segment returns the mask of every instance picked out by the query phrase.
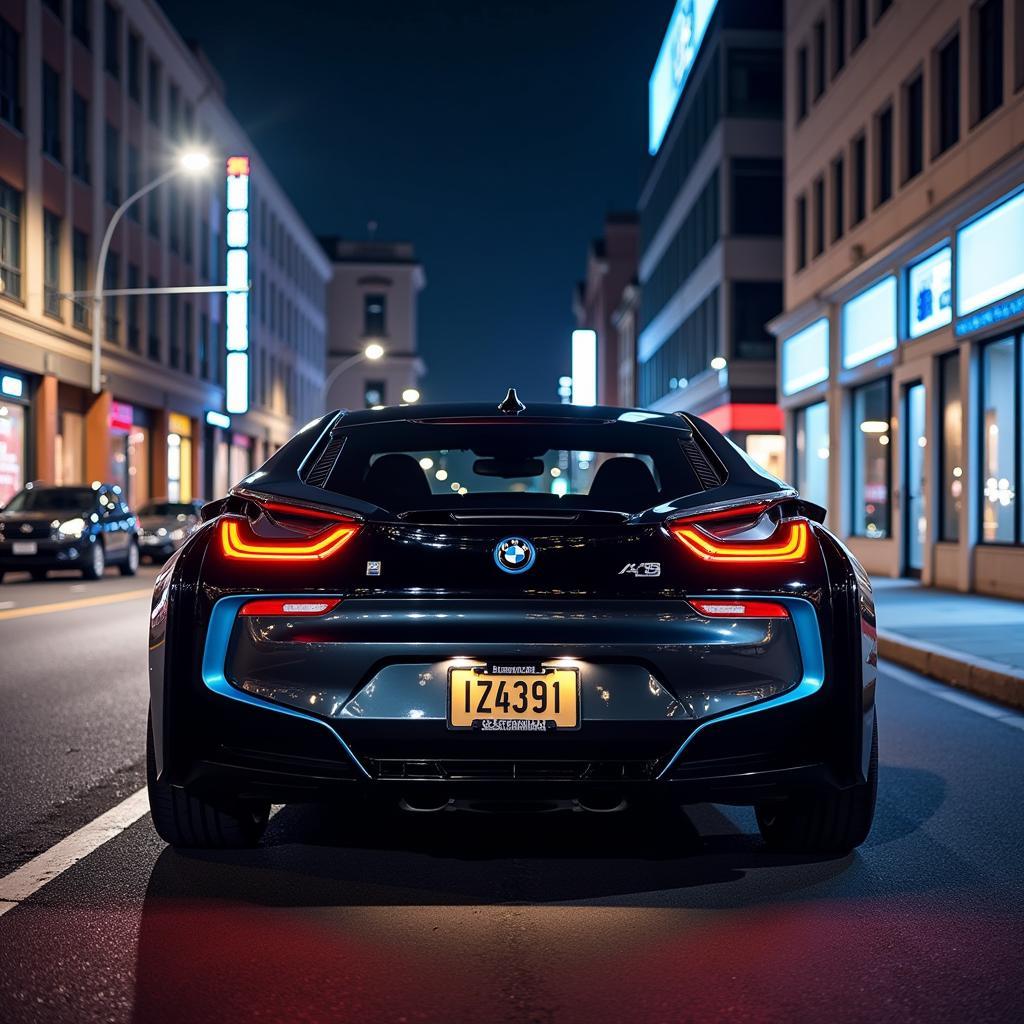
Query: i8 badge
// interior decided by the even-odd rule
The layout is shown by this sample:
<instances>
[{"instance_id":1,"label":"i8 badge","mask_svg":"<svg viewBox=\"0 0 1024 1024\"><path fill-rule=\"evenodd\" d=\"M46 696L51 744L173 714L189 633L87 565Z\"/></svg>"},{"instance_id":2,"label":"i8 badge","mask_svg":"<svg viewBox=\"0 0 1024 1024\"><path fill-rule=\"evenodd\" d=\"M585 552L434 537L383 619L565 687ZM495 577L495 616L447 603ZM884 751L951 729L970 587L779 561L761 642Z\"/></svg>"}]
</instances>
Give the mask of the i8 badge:
<instances>
[{"instance_id":1,"label":"i8 badge","mask_svg":"<svg viewBox=\"0 0 1024 1024\"><path fill-rule=\"evenodd\" d=\"M494 551L494 561L502 571L513 574L525 572L533 566L536 556L535 549L530 542L520 537L508 537L499 542Z\"/></svg>"}]
</instances>

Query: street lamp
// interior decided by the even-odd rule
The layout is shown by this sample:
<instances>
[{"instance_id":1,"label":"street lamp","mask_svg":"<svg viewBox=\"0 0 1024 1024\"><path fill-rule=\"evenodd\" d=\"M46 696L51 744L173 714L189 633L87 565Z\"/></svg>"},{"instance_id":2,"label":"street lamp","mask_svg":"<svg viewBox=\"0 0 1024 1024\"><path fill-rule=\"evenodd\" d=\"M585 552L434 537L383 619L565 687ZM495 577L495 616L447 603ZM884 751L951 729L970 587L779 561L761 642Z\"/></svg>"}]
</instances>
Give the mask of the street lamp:
<instances>
[{"instance_id":1,"label":"street lamp","mask_svg":"<svg viewBox=\"0 0 1024 1024\"><path fill-rule=\"evenodd\" d=\"M402 392L402 401L407 404L413 404L419 401L421 395L418 389L413 387L409 387Z\"/></svg>"},{"instance_id":2,"label":"street lamp","mask_svg":"<svg viewBox=\"0 0 1024 1024\"><path fill-rule=\"evenodd\" d=\"M325 379L324 384L324 397L326 398L332 385L338 377L353 366L365 360L376 361L382 358L386 354L383 345L375 341L370 341L362 352L355 353L335 366Z\"/></svg>"},{"instance_id":3,"label":"street lamp","mask_svg":"<svg viewBox=\"0 0 1024 1024\"><path fill-rule=\"evenodd\" d=\"M200 151L187 151L180 156L174 165L128 197L113 213L104 234L97 259L92 300L93 309L92 342L91 391L99 395L101 388L102 318L103 285L107 255L114 231L125 211L138 200L171 178L181 174L201 174L209 168L211 160L208 154Z\"/></svg>"}]
</instances>

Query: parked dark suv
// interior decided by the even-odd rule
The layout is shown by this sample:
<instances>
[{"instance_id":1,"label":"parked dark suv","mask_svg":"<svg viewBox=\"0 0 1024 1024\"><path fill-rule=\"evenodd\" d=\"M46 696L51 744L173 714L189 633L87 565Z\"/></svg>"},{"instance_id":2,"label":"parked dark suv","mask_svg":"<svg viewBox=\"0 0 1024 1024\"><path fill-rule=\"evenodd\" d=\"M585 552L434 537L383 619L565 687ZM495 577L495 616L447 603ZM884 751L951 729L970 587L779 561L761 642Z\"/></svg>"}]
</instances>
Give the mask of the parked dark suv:
<instances>
[{"instance_id":1,"label":"parked dark suv","mask_svg":"<svg viewBox=\"0 0 1024 1024\"><path fill-rule=\"evenodd\" d=\"M80 569L86 579L100 579L107 564L116 564L124 575L135 575L140 561L136 517L126 503L119 486L108 484L58 486L30 483L0 511L0 581L7 571L28 570L35 579L44 579L48 570Z\"/></svg>"}]
</instances>

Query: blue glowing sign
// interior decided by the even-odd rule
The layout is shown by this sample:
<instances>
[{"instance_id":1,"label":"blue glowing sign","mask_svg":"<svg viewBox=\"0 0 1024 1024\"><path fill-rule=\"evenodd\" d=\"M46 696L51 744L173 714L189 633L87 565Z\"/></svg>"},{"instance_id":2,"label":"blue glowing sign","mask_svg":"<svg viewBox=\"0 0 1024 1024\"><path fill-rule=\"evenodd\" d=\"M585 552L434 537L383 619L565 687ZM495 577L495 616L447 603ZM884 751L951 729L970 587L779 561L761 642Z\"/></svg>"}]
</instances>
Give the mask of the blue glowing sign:
<instances>
[{"instance_id":1,"label":"blue glowing sign","mask_svg":"<svg viewBox=\"0 0 1024 1024\"><path fill-rule=\"evenodd\" d=\"M1024 281L1024 192L1020 192L958 231L957 239L957 315L963 316L1023 289Z\"/></svg>"},{"instance_id":2,"label":"blue glowing sign","mask_svg":"<svg viewBox=\"0 0 1024 1024\"><path fill-rule=\"evenodd\" d=\"M0 391L4 395L13 398L23 398L25 390L25 380L22 376L4 372L0 378Z\"/></svg>"},{"instance_id":3,"label":"blue glowing sign","mask_svg":"<svg viewBox=\"0 0 1024 1024\"><path fill-rule=\"evenodd\" d=\"M891 275L884 278L846 303L842 309L842 364L844 369L855 367L896 348L897 342L897 296L896 277Z\"/></svg>"},{"instance_id":4,"label":"blue glowing sign","mask_svg":"<svg viewBox=\"0 0 1024 1024\"><path fill-rule=\"evenodd\" d=\"M676 107L684 89L690 70L698 52L718 0L677 0L670 22L649 81L649 153L655 155L661 145Z\"/></svg>"},{"instance_id":5,"label":"blue glowing sign","mask_svg":"<svg viewBox=\"0 0 1024 1024\"><path fill-rule=\"evenodd\" d=\"M948 246L910 266L907 273L908 293L908 334L912 339L950 323L952 318L951 285L952 263L951 250Z\"/></svg>"},{"instance_id":6,"label":"blue glowing sign","mask_svg":"<svg viewBox=\"0 0 1024 1024\"><path fill-rule=\"evenodd\" d=\"M249 264L247 247L249 239L249 161L247 157L229 157L227 163L226 204L227 208L226 231L227 254L226 259L226 373L225 404L228 413L239 414L247 412L249 405L249 329L248 310Z\"/></svg>"},{"instance_id":7,"label":"blue glowing sign","mask_svg":"<svg viewBox=\"0 0 1024 1024\"><path fill-rule=\"evenodd\" d=\"M821 318L782 342L781 363L781 380L783 395L790 395L828 379L829 371L829 323L827 318Z\"/></svg>"}]
</instances>

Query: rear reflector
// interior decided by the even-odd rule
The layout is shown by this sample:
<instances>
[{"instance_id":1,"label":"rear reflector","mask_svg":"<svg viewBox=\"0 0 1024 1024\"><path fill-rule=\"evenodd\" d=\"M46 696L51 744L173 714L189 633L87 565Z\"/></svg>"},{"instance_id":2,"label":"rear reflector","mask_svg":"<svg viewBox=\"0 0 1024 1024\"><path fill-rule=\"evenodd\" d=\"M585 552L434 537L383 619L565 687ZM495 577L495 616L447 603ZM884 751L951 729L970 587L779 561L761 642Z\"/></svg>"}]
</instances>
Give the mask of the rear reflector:
<instances>
[{"instance_id":1,"label":"rear reflector","mask_svg":"<svg viewBox=\"0 0 1024 1024\"><path fill-rule=\"evenodd\" d=\"M341 603L340 599L292 599L262 599L249 601L243 605L239 612L239 616L317 616L332 611Z\"/></svg>"},{"instance_id":2,"label":"rear reflector","mask_svg":"<svg viewBox=\"0 0 1024 1024\"><path fill-rule=\"evenodd\" d=\"M715 618L736 618L741 617L764 618L784 618L788 616L787 609L781 603L766 601L739 601L724 599L713 600L705 599L691 599L689 603L703 616Z\"/></svg>"}]
</instances>

